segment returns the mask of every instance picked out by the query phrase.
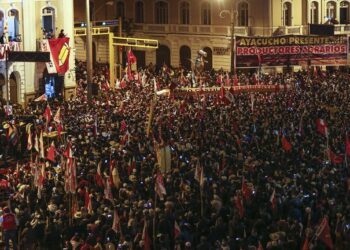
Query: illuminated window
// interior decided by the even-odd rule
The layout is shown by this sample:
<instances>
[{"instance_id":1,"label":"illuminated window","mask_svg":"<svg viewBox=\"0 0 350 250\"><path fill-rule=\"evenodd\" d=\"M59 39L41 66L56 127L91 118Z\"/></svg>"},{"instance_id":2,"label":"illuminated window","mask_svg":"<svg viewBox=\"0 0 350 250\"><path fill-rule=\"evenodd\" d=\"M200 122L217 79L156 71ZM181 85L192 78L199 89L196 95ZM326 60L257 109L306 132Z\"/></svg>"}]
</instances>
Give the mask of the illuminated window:
<instances>
[{"instance_id":1,"label":"illuminated window","mask_svg":"<svg viewBox=\"0 0 350 250\"><path fill-rule=\"evenodd\" d=\"M117 10L116 8L117 13L117 17L121 17L124 18L125 14L124 3L122 2L118 2L116 6Z\"/></svg>"},{"instance_id":2,"label":"illuminated window","mask_svg":"<svg viewBox=\"0 0 350 250\"><path fill-rule=\"evenodd\" d=\"M202 5L202 24L207 25L211 25L211 12L210 3L208 2L204 2Z\"/></svg>"},{"instance_id":3,"label":"illuminated window","mask_svg":"<svg viewBox=\"0 0 350 250\"><path fill-rule=\"evenodd\" d=\"M238 6L238 25L241 26L248 26L248 4L245 2L241 2Z\"/></svg>"},{"instance_id":4,"label":"illuminated window","mask_svg":"<svg viewBox=\"0 0 350 250\"><path fill-rule=\"evenodd\" d=\"M283 5L283 26L291 26L292 20L292 6L290 2L285 2Z\"/></svg>"},{"instance_id":5,"label":"illuminated window","mask_svg":"<svg viewBox=\"0 0 350 250\"><path fill-rule=\"evenodd\" d=\"M190 22L190 10L189 3L187 2L182 2L180 6L180 23L183 24L189 24Z\"/></svg>"},{"instance_id":6,"label":"illuminated window","mask_svg":"<svg viewBox=\"0 0 350 250\"><path fill-rule=\"evenodd\" d=\"M336 3L334 1L330 1L329 3L328 1L326 8L327 8L326 10L327 18L330 19L335 19L336 17Z\"/></svg>"},{"instance_id":7,"label":"illuminated window","mask_svg":"<svg viewBox=\"0 0 350 250\"><path fill-rule=\"evenodd\" d=\"M45 33L50 32L53 36L53 34L55 31L55 26L54 22L55 18L55 11L54 9L50 7L47 7L42 10L42 26L43 30Z\"/></svg>"},{"instance_id":8,"label":"illuminated window","mask_svg":"<svg viewBox=\"0 0 350 250\"><path fill-rule=\"evenodd\" d=\"M8 13L8 17L7 21L8 25L8 40L11 41L16 41L21 38L19 38L19 14L18 10L14 9L10 9Z\"/></svg>"},{"instance_id":9,"label":"illuminated window","mask_svg":"<svg viewBox=\"0 0 350 250\"><path fill-rule=\"evenodd\" d=\"M318 24L319 22L319 18L318 13L319 9L318 9L319 7L318 2L313 1L312 3L311 1L310 10L310 23L313 24Z\"/></svg>"},{"instance_id":10,"label":"illuminated window","mask_svg":"<svg viewBox=\"0 0 350 250\"><path fill-rule=\"evenodd\" d=\"M135 8L135 17L136 23L143 23L144 21L144 6L143 2L139 1L137 3L136 1Z\"/></svg>"},{"instance_id":11,"label":"illuminated window","mask_svg":"<svg viewBox=\"0 0 350 250\"><path fill-rule=\"evenodd\" d=\"M155 4L155 7L156 17L155 22L158 24L167 24L168 22L168 3L161 1L160 1Z\"/></svg>"}]
</instances>

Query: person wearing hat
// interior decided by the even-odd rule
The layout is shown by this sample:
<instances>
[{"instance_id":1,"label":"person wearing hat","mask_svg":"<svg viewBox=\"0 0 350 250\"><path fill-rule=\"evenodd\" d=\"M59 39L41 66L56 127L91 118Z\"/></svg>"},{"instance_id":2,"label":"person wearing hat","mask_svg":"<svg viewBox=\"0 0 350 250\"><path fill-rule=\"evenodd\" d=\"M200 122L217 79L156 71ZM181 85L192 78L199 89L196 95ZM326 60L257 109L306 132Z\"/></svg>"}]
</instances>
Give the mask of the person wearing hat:
<instances>
[{"instance_id":1,"label":"person wearing hat","mask_svg":"<svg viewBox=\"0 0 350 250\"><path fill-rule=\"evenodd\" d=\"M19 223L15 214L11 213L10 209L6 206L3 210L3 214L0 218L0 223L3 229L3 235L5 243L5 249L8 250L10 249L10 240L12 241L13 249L17 249L17 227Z\"/></svg>"}]
</instances>

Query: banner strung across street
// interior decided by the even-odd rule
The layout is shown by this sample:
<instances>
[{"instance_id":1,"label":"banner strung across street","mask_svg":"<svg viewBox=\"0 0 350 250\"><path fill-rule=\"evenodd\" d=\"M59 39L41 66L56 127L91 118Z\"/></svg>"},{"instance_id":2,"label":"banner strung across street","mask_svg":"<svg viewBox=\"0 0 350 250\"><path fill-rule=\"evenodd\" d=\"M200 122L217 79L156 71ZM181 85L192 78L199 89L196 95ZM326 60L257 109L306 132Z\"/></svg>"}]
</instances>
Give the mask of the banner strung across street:
<instances>
[{"instance_id":1,"label":"banner strung across street","mask_svg":"<svg viewBox=\"0 0 350 250\"><path fill-rule=\"evenodd\" d=\"M271 66L315 65L347 65L347 36L293 36L263 37L236 37L236 53L237 67L246 67Z\"/></svg>"},{"instance_id":2,"label":"banner strung across street","mask_svg":"<svg viewBox=\"0 0 350 250\"><path fill-rule=\"evenodd\" d=\"M57 73L63 75L69 68L69 58L70 52L69 43L69 39L70 38L67 37L63 38L53 39L43 40L41 43L41 50L44 52L50 52L50 54L51 62L46 64L48 71L49 74L52 74Z\"/></svg>"}]
</instances>

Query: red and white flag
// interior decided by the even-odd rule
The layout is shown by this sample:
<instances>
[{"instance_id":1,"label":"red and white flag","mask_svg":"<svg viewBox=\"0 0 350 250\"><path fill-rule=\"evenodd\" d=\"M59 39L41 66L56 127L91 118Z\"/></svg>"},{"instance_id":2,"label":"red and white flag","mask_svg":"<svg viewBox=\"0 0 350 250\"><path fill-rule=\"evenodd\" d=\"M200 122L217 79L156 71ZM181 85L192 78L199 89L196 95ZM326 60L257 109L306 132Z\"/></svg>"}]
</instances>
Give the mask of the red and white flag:
<instances>
[{"instance_id":1,"label":"red and white flag","mask_svg":"<svg viewBox=\"0 0 350 250\"><path fill-rule=\"evenodd\" d=\"M241 219L242 217L243 219L245 212L242 198L239 196L235 196L234 199L236 208L237 208Z\"/></svg>"},{"instance_id":2,"label":"red and white flag","mask_svg":"<svg viewBox=\"0 0 350 250\"><path fill-rule=\"evenodd\" d=\"M333 242L331 237L330 230L328 222L328 220L325 216L316 230L316 235L318 238L320 240L328 247L331 249L333 249Z\"/></svg>"},{"instance_id":3,"label":"red and white flag","mask_svg":"<svg viewBox=\"0 0 350 250\"><path fill-rule=\"evenodd\" d=\"M120 228L121 230L120 225L120 220L117 209L114 209L113 222L112 227L113 231L115 231L117 233L121 231Z\"/></svg>"},{"instance_id":4,"label":"red and white flag","mask_svg":"<svg viewBox=\"0 0 350 250\"><path fill-rule=\"evenodd\" d=\"M68 37L63 37L65 38L49 39L48 41L53 63L55 66L57 73L62 75L66 73L68 71L69 67L69 63L70 51L69 42L70 38Z\"/></svg>"},{"instance_id":5,"label":"red and white flag","mask_svg":"<svg viewBox=\"0 0 350 250\"><path fill-rule=\"evenodd\" d=\"M44 145L43 136L43 132L41 129L39 143L40 150L40 154L39 152L40 157L44 159L45 157Z\"/></svg>"},{"instance_id":6,"label":"red and white flag","mask_svg":"<svg viewBox=\"0 0 350 250\"><path fill-rule=\"evenodd\" d=\"M27 149L28 151L32 150L33 145L32 136L31 130L31 125L29 126L28 124L27 126L27 130L26 128L28 136L27 141Z\"/></svg>"},{"instance_id":7,"label":"red and white flag","mask_svg":"<svg viewBox=\"0 0 350 250\"><path fill-rule=\"evenodd\" d=\"M326 121L322 119L317 119L316 122L316 127L318 132L323 135L327 137L328 135L328 127Z\"/></svg>"},{"instance_id":8,"label":"red and white flag","mask_svg":"<svg viewBox=\"0 0 350 250\"><path fill-rule=\"evenodd\" d=\"M39 143L38 135L36 132L35 137L34 149L38 152L40 152Z\"/></svg>"},{"instance_id":9,"label":"red and white flag","mask_svg":"<svg viewBox=\"0 0 350 250\"><path fill-rule=\"evenodd\" d=\"M34 99L34 102L47 101L47 97L46 94L44 94L38 97L39 98Z\"/></svg>"},{"instance_id":10,"label":"red and white flag","mask_svg":"<svg viewBox=\"0 0 350 250\"><path fill-rule=\"evenodd\" d=\"M166 190L165 188L162 174L159 172L156 177L155 187L155 191L160 198L162 201L163 199L163 195L166 195Z\"/></svg>"},{"instance_id":11,"label":"red and white flag","mask_svg":"<svg viewBox=\"0 0 350 250\"><path fill-rule=\"evenodd\" d=\"M283 149L287 152L290 152L292 150L292 146L286 138L285 136L282 136L282 145Z\"/></svg>"},{"instance_id":12,"label":"red and white flag","mask_svg":"<svg viewBox=\"0 0 350 250\"><path fill-rule=\"evenodd\" d=\"M200 165L199 160L198 162L195 169L194 179L198 181L201 188L202 187L204 186L204 174L203 167Z\"/></svg>"},{"instance_id":13,"label":"red and white flag","mask_svg":"<svg viewBox=\"0 0 350 250\"><path fill-rule=\"evenodd\" d=\"M89 214L92 214L93 213L92 206L92 202L90 192L89 194L88 189L86 189L85 194L85 208L87 209Z\"/></svg>"},{"instance_id":14,"label":"red and white flag","mask_svg":"<svg viewBox=\"0 0 350 250\"><path fill-rule=\"evenodd\" d=\"M105 186L104 193L105 199L110 200L112 203L113 199L113 196L111 188L111 184L110 179L107 178L105 182Z\"/></svg>"},{"instance_id":15,"label":"red and white flag","mask_svg":"<svg viewBox=\"0 0 350 250\"><path fill-rule=\"evenodd\" d=\"M101 160L98 164L97 170L95 175L95 179L96 185L102 188L104 187L103 178L102 180L101 171L101 164L102 166Z\"/></svg>"},{"instance_id":16,"label":"red and white flag","mask_svg":"<svg viewBox=\"0 0 350 250\"><path fill-rule=\"evenodd\" d=\"M175 219L174 226L174 237L175 239L179 237L181 235L181 231L180 227Z\"/></svg>"},{"instance_id":17,"label":"red and white flag","mask_svg":"<svg viewBox=\"0 0 350 250\"><path fill-rule=\"evenodd\" d=\"M66 146L64 153L63 151L63 156L67 158L70 158L70 160L73 156L71 144L68 140L68 142Z\"/></svg>"},{"instance_id":18,"label":"red and white flag","mask_svg":"<svg viewBox=\"0 0 350 250\"><path fill-rule=\"evenodd\" d=\"M144 244L143 246L143 250L151 250L151 241L150 237L148 233L148 224L145 218L144 222L144 226L143 228L142 239Z\"/></svg>"},{"instance_id":19,"label":"red and white flag","mask_svg":"<svg viewBox=\"0 0 350 250\"><path fill-rule=\"evenodd\" d=\"M335 154L329 147L328 151L329 159L330 160L332 164L336 165L337 164L341 164L343 161L343 157L340 155Z\"/></svg>"},{"instance_id":20,"label":"red and white flag","mask_svg":"<svg viewBox=\"0 0 350 250\"><path fill-rule=\"evenodd\" d=\"M62 123L61 116L61 112L60 108L59 108L56 113L54 117L54 121L58 124L61 124Z\"/></svg>"}]
</instances>

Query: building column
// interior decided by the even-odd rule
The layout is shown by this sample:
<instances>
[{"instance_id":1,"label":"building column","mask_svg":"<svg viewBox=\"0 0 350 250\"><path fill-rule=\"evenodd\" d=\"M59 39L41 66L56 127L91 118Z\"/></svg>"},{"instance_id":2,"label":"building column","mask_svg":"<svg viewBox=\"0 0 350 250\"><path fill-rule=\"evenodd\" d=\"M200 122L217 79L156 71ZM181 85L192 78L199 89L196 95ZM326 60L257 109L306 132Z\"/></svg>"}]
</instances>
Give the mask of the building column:
<instances>
[{"instance_id":1,"label":"building column","mask_svg":"<svg viewBox=\"0 0 350 250\"><path fill-rule=\"evenodd\" d=\"M69 70L66 72L64 82L65 86L65 90L67 88L71 88L75 87L76 83L75 72L75 55L74 34L74 7L73 0L63 0L62 3L61 13L59 13L59 18L63 18L63 27L58 27L59 30L64 28L64 31L70 39L69 45L71 49L70 51L69 66Z\"/></svg>"},{"instance_id":2,"label":"building column","mask_svg":"<svg viewBox=\"0 0 350 250\"><path fill-rule=\"evenodd\" d=\"M36 16L35 1L22 1L22 10L21 8L23 20L21 22L23 29L22 39L23 51L36 51L36 40L37 42L36 32L32 29L36 27L36 22L35 18ZM20 88L20 92L19 102L22 103L24 102L24 94L33 94L35 91L35 69L36 63L30 62L26 62L24 65L24 78L21 74L21 81L16 84L21 84L21 82L25 83L23 88ZM21 93L23 89L25 93Z\"/></svg>"}]
</instances>

